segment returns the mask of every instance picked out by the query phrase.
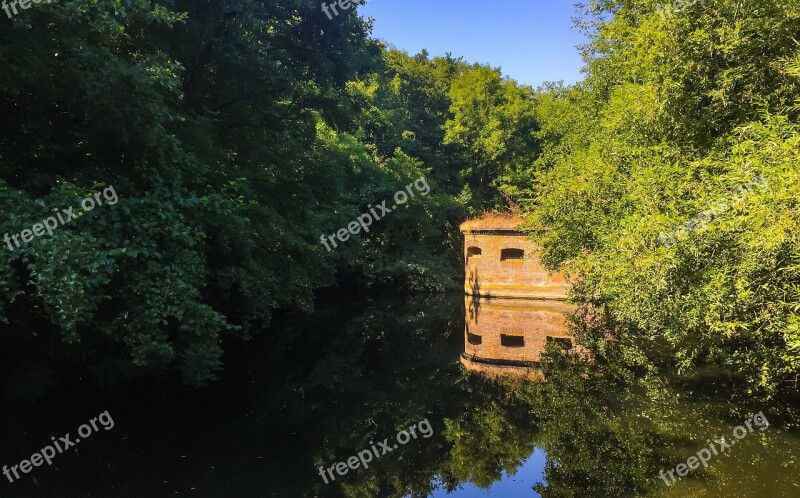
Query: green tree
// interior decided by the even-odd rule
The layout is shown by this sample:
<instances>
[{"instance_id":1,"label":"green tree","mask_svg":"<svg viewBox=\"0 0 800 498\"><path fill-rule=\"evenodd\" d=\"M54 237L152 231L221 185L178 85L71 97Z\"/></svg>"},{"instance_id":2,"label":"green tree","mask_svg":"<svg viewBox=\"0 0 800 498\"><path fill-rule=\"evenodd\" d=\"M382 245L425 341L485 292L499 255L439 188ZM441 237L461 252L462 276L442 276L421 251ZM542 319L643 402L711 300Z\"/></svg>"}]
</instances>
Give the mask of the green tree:
<instances>
[{"instance_id":1,"label":"green tree","mask_svg":"<svg viewBox=\"0 0 800 498\"><path fill-rule=\"evenodd\" d=\"M536 180L533 170L534 161L539 152L536 132L538 128L535 95L530 87L521 86L512 80L504 79L499 71L485 66L475 65L454 80L450 93L452 118L445 125L445 143L458 144L468 159L463 174L481 201L504 205L498 197L499 192L518 200L530 200L532 185Z\"/></svg>"},{"instance_id":2,"label":"green tree","mask_svg":"<svg viewBox=\"0 0 800 498\"><path fill-rule=\"evenodd\" d=\"M592 40L586 51L588 70L586 82L571 89L552 89L547 106L539 108L545 151L540 160L548 167L530 226L551 229L537 234L544 247L544 259L552 268L561 267L577 276L576 298L591 304L616 326L613 336L634 357L642 359L630 346L646 344L652 360L661 360L664 352L680 370L704 363L720 364L749 378L750 392L770 395L799 373L798 326L800 233L796 224L798 177L797 162L800 49L795 36L800 26L800 13L796 2L778 0L746 5L726 0L698 2L662 19L656 9L660 2L626 0L593 2L583 18ZM742 195L742 187L758 178L757 187ZM677 230L676 244L666 243Z\"/></svg>"}]
</instances>

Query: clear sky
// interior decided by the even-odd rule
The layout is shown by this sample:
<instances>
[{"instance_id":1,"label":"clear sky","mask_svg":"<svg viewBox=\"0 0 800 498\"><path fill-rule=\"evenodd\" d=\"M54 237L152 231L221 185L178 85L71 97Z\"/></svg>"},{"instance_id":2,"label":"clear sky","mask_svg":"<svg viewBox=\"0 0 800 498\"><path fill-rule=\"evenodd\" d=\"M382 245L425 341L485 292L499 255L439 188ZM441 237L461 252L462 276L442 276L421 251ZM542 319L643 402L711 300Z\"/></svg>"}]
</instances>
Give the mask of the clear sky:
<instances>
[{"instance_id":1,"label":"clear sky","mask_svg":"<svg viewBox=\"0 0 800 498\"><path fill-rule=\"evenodd\" d=\"M463 484L460 489L448 494L443 488L433 493L430 498L484 498L491 497L514 498L534 498L542 496L532 490L532 486L543 480L546 455L542 450L537 449L534 453L520 468L516 469L516 473L511 477L503 470L501 480L493 484L489 490L485 491L470 483Z\"/></svg>"},{"instance_id":2,"label":"clear sky","mask_svg":"<svg viewBox=\"0 0 800 498\"><path fill-rule=\"evenodd\" d=\"M487 63L494 67L501 67L504 74L522 83L536 87L543 82L564 80L568 84L582 80L580 69L583 65L577 46L586 42L580 32L571 25L575 13L573 0L368 0L367 4L359 9L361 16L375 18L373 36L412 54L418 53L424 48L434 57L450 52L456 57L463 56L467 62Z\"/></svg>"}]
</instances>

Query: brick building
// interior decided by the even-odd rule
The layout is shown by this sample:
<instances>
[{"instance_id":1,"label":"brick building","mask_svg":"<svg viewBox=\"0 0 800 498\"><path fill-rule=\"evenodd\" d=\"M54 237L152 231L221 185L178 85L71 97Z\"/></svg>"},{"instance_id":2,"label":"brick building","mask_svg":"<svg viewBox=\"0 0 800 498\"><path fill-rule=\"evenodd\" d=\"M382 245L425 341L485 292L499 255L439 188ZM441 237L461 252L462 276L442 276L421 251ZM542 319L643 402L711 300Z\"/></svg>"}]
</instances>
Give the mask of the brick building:
<instances>
[{"instance_id":1,"label":"brick building","mask_svg":"<svg viewBox=\"0 0 800 498\"><path fill-rule=\"evenodd\" d=\"M464 222L460 228L465 237L464 255L465 259L465 292L469 295L487 297L501 297L528 299L565 300L570 287L561 273L549 274L541 264L538 255L540 250L516 227L524 221L519 217L496 215L487 215Z\"/></svg>"}]
</instances>

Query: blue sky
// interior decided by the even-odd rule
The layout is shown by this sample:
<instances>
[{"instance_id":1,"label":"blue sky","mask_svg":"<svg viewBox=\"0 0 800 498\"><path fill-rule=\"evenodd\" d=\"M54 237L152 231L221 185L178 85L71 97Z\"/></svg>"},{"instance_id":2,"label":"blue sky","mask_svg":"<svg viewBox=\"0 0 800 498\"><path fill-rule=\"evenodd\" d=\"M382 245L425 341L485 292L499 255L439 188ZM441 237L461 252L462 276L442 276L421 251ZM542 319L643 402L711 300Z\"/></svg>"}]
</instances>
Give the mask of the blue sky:
<instances>
[{"instance_id":1,"label":"blue sky","mask_svg":"<svg viewBox=\"0 0 800 498\"><path fill-rule=\"evenodd\" d=\"M461 488L450 494L443 490L433 493L430 498L489 498L493 497L510 498L535 498L541 496L532 490L532 486L543 479L544 469L546 462L546 457L543 451L537 449L531 457L519 468L513 476L509 476L503 471L503 478L489 489L485 491L470 483L464 484Z\"/></svg>"},{"instance_id":2,"label":"blue sky","mask_svg":"<svg viewBox=\"0 0 800 498\"><path fill-rule=\"evenodd\" d=\"M580 32L571 26L575 12L572 0L368 0L367 4L359 9L361 16L375 18L373 36L383 40L398 48L414 54L425 48L433 57L450 52L455 56L463 56L469 62L487 63L494 67L502 67L503 73L518 81L535 87L543 82L563 80L569 84L583 79L580 70L583 64L576 46L586 42Z\"/></svg>"}]
</instances>

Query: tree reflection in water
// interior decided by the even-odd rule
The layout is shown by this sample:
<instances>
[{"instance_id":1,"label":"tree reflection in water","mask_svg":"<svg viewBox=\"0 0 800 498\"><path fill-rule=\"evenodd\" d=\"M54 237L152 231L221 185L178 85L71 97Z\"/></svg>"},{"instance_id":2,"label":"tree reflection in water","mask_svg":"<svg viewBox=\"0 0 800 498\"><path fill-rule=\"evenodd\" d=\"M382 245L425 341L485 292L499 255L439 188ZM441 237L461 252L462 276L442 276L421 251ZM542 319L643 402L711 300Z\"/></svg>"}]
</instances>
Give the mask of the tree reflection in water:
<instances>
[{"instance_id":1,"label":"tree reflection in water","mask_svg":"<svg viewBox=\"0 0 800 498\"><path fill-rule=\"evenodd\" d=\"M776 403L748 406L730 402L733 386L699 374L672 380L652 371L631 369L607 353L591 362L546 337L564 337L552 310L522 311L522 319L510 318L507 306L479 303L477 320L463 296L364 298L338 296L322 303L311 316L284 316L273 325L272 333L227 359L226 375L212 388L192 398L135 384L104 390L71 390L60 404L33 405L0 414L4 427L25 427L25 441L2 441L0 456L5 462L19 461L19 447L34 448L58 429L46 415L59 412L59 420L86 419L78 407L100 405L115 415L115 437L85 445L79 455L60 459L58 471L40 468L34 481L17 482L4 496L62 496L65 488L78 496L168 496L193 488L193 497L273 496L278 497L426 497L435 491L455 491L468 483L487 489L501 478L533 482L532 475L513 475L536 450L547 457L536 473L543 481L514 496L583 497L648 495L659 496L793 496L800 443L787 420L796 420L796 413ZM489 346L490 334L520 333L536 353L521 360L536 361L544 381L530 382L518 377L487 377L469 372L459 362L471 345L465 332L480 334ZM772 426L739 442L731 455L722 456L668 489L658 477L659 470L672 468L705 445L708 438L726 435L750 414L764 410ZM326 485L317 473L320 466L329 467L427 417L434 427L432 438L416 440ZM540 327L539 333L520 326L531 320ZM494 313L501 328L487 327Z\"/></svg>"},{"instance_id":2,"label":"tree reflection in water","mask_svg":"<svg viewBox=\"0 0 800 498\"><path fill-rule=\"evenodd\" d=\"M437 487L454 492L467 482L486 489L505 476L511 477L538 447L547 454L541 482L521 496L630 496L676 492L678 484L667 490L657 473L660 469L674 467L708 438L726 433L754 408L727 403L725 387L716 380L699 384L715 386L719 393L703 393L702 389L607 361L587 361L584 351L565 350L563 342L546 339L570 337L562 314L572 310L558 303L537 303L532 307L521 303L465 301L463 322L452 315L452 299L413 299L402 304L378 302L366 306L361 316L349 324L352 346L368 338L363 349L331 346L327 349L347 356L322 361L326 369L334 365L346 372L358 371L358 382L351 382L335 396L348 398L348 403L320 402L320 417L331 422L325 431L329 436L314 462L321 464L337 461L372 440L394 435L397 429L425 415L435 422L436 435L405 452L385 456L374 469L349 474L337 492L353 497L384 496L426 497ZM724 463L706 471L695 471L681 492L702 495L737 480L739 486L771 486L779 497L792 478L786 465L800 452L796 439L759 432L739 457L748 461L767 457L766 444L782 446L784 457L771 458L782 465L783 474L770 465L772 475L765 480L762 472L740 465L731 472ZM533 363L547 381L531 383L517 377L476 375L455 365L457 356L476 357L502 358ZM524 347L511 349L505 357L500 336L508 332L525 337ZM342 378L346 374L323 375L318 371L311 378ZM330 405L348 407L331 418ZM471 344L469 334L481 336L481 344ZM320 488L314 491L332 497L331 490ZM466 355L455 355L456 343ZM363 420L375 422L365 428Z\"/></svg>"}]
</instances>

